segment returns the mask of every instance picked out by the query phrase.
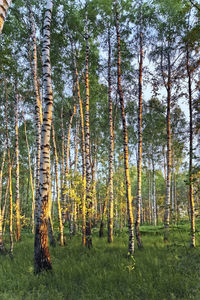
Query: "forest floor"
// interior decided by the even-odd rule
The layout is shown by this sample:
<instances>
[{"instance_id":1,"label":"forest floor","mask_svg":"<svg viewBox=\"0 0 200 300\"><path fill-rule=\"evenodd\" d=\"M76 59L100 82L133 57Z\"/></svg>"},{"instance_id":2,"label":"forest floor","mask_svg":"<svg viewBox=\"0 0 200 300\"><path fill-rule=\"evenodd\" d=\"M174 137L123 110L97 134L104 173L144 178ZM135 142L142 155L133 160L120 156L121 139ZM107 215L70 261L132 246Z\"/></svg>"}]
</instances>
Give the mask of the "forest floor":
<instances>
[{"instance_id":1,"label":"forest floor","mask_svg":"<svg viewBox=\"0 0 200 300\"><path fill-rule=\"evenodd\" d=\"M33 275L33 236L28 233L23 233L21 242L14 244L14 258L11 260L9 256L0 256L0 300L9 299L13 300L18 299L27 300L32 299L65 300L96 300L100 299L119 300L140 299L145 300L186 299L200 299L200 244L194 249L189 249L189 224L176 227L172 227L170 233L170 242L166 245L163 241L163 227L141 226L142 237L144 248L141 250L136 249L134 258L128 258L127 254L128 236L126 231L115 235L115 239L113 244L108 244L106 237L99 240L97 230L94 229L93 247L90 251L81 247L81 235L73 237L67 241L67 245L62 248L58 246L50 248L53 270L49 272L45 272L39 275ZM199 232L196 239L200 240Z\"/></svg>"}]
</instances>

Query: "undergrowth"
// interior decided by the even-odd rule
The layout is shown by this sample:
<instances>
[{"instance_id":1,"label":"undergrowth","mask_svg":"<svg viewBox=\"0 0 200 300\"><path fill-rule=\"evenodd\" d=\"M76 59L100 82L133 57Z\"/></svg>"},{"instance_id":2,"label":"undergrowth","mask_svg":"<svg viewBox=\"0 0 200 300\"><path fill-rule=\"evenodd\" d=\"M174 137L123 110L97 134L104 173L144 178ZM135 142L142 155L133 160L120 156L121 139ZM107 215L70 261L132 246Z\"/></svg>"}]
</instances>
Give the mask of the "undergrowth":
<instances>
[{"instance_id":1,"label":"undergrowth","mask_svg":"<svg viewBox=\"0 0 200 300\"><path fill-rule=\"evenodd\" d=\"M93 238L93 247L90 251L81 246L81 235L67 239L67 245L62 248L58 246L50 249L52 262L53 270L49 272L45 272L39 275L33 275L33 239L32 235L27 233L22 235L22 241L15 244L13 261L8 255L4 256L0 256L0 299L25 300L34 299L41 300L46 299L65 300L96 300L100 299L119 300L139 299L146 300L156 299L163 300L183 299L187 300L192 299L200 299L200 249L198 245L195 249L189 249L189 234L188 225L176 227L172 227L170 233L170 242L166 245L163 241L163 226L156 227L146 226L141 227L142 237L144 248L141 250L136 249L134 257L128 257L128 237L126 231L116 234L113 244L108 244L106 238L99 239L96 232Z\"/></svg>"}]
</instances>

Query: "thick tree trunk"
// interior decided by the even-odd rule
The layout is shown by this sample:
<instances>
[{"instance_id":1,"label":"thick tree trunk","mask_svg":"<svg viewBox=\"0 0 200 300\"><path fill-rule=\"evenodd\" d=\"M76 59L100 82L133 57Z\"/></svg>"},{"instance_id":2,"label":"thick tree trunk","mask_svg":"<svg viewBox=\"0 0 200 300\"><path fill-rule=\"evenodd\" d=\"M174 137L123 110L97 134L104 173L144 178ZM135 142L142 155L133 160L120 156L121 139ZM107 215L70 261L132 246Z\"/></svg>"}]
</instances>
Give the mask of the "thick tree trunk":
<instances>
[{"instance_id":1,"label":"thick tree trunk","mask_svg":"<svg viewBox=\"0 0 200 300\"><path fill-rule=\"evenodd\" d=\"M139 226L141 221L140 215L141 217L141 205L142 201L141 196L141 174L142 154L142 82L143 62L143 33L141 30L140 35L140 53L139 74L139 95L138 116L138 150L137 171L137 194L136 211L135 232L137 241L138 249L142 248L141 234L139 230Z\"/></svg>"},{"instance_id":2,"label":"thick tree trunk","mask_svg":"<svg viewBox=\"0 0 200 300\"><path fill-rule=\"evenodd\" d=\"M168 72L167 91L167 119L166 117L167 125L167 174L167 179L166 194L165 205L164 224L165 228L164 235L164 241L168 242L169 236L169 231L170 213L170 209L171 181L171 66L170 55L170 51L168 51Z\"/></svg>"},{"instance_id":3,"label":"thick tree trunk","mask_svg":"<svg viewBox=\"0 0 200 300\"><path fill-rule=\"evenodd\" d=\"M18 242L21 238L21 233L20 214L20 207L19 188L19 155L18 136L18 96L16 93L15 100L16 100L15 107L15 151L16 161L15 159L16 165L16 186L15 184L16 189L15 193L16 207L16 239Z\"/></svg>"},{"instance_id":4,"label":"thick tree trunk","mask_svg":"<svg viewBox=\"0 0 200 300\"><path fill-rule=\"evenodd\" d=\"M189 161L189 199L190 205L191 223L191 241L190 245L191 247L195 247L195 210L194 201L193 182L193 118L192 99L191 74L190 70L189 59L189 50L187 46L187 65L188 85L188 89L189 103L189 107L190 127L190 141L189 150L190 148L189 156L190 154Z\"/></svg>"},{"instance_id":5,"label":"thick tree trunk","mask_svg":"<svg viewBox=\"0 0 200 300\"><path fill-rule=\"evenodd\" d=\"M110 139L109 160L109 205L108 226L108 242L111 243L113 242L113 210L114 205L113 184L113 166L114 146L114 140L113 119L112 98L112 92L111 71L111 39L110 28L109 26L108 33L108 91L109 111L109 121Z\"/></svg>"},{"instance_id":6,"label":"thick tree trunk","mask_svg":"<svg viewBox=\"0 0 200 300\"><path fill-rule=\"evenodd\" d=\"M40 171L40 182L39 197L38 210L36 222L35 235L34 253L35 269L35 273L39 273L43 270L48 270L52 268L51 263L50 255L48 245L48 219L49 215L48 206L49 191L50 173L49 167L50 155L50 135L52 119L53 100L53 96L51 78L50 50L50 30L52 10L53 5L51 0L48 0L44 17L43 38L43 46L42 50L43 56L43 71L44 93L45 106L42 129L41 134L41 148Z\"/></svg>"},{"instance_id":7,"label":"thick tree trunk","mask_svg":"<svg viewBox=\"0 0 200 300\"><path fill-rule=\"evenodd\" d=\"M61 213L60 196L59 184L58 169L58 161L57 150L55 138L55 135L54 126L52 122L52 136L54 151L55 161L55 165L56 183L57 201L57 205L58 217L59 225L60 241L60 245L62 246L64 245L63 234L63 230L62 217Z\"/></svg>"},{"instance_id":8,"label":"thick tree trunk","mask_svg":"<svg viewBox=\"0 0 200 300\"><path fill-rule=\"evenodd\" d=\"M0 0L0 34L2 33L3 27L7 12L12 1L10 0Z\"/></svg>"},{"instance_id":9,"label":"thick tree trunk","mask_svg":"<svg viewBox=\"0 0 200 300\"><path fill-rule=\"evenodd\" d=\"M124 162L125 174L126 186L127 208L128 217L129 237L129 251L130 255L134 255L134 243L133 222L133 210L132 206L131 187L130 178L129 174L128 153L128 138L126 122L124 103L123 93L121 85L121 59L120 40L119 21L119 17L118 10L116 10L116 17L115 19L116 23L117 45L117 59L118 81L118 91L120 100L123 129L123 133L124 153Z\"/></svg>"}]
</instances>

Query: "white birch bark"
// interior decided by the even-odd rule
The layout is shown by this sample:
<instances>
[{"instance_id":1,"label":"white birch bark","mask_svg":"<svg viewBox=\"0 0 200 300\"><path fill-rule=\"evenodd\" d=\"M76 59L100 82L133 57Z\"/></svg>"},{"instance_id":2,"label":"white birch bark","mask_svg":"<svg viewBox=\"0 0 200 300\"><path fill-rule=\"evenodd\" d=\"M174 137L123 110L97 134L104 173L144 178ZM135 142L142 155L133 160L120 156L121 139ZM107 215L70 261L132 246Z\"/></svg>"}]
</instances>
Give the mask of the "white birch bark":
<instances>
[{"instance_id":1,"label":"white birch bark","mask_svg":"<svg viewBox=\"0 0 200 300\"><path fill-rule=\"evenodd\" d=\"M35 272L38 273L44 270L51 269L51 260L48 245L48 227L49 207L48 205L50 177L50 170L49 166L50 158L50 135L52 119L53 99L51 76L50 51L50 29L52 12L53 4L52 0L48 0L47 2L45 14L44 18L43 37L42 57L43 67L44 98L45 106L43 119L43 123L41 133L41 148L40 171L39 196L38 210L36 219L35 242Z\"/></svg>"}]
</instances>

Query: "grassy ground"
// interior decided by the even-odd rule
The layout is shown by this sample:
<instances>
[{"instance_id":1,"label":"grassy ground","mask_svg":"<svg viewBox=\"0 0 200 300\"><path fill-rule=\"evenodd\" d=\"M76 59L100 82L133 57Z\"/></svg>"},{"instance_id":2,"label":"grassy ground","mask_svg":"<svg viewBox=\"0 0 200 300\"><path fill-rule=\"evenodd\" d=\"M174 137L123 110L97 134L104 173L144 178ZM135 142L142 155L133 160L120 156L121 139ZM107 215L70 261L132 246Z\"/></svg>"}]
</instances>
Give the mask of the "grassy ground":
<instances>
[{"instance_id":1,"label":"grassy ground","mask_svg":"<svg viewBox=\"0 0 200 300\"><path fill-rule=\"evenodd\" d=\"M196 249L189 249L189 235L188 226L184 225L177 228L172 228L170 234L171 241L165 246L163 242L162 227L157 227L143 226L141 229L144 249L140 251L136 249L135 257L127 259L127 236L126 232L116 235L114 243L108 246L106 238L100 239L96 235L93 239L93 249L89 250L81 248L81 236L73 237L64 248L57 247L50 249L52 259L53 271L44 273L36 276L33 273L33 237L29 234L24 234L21 243L15 244L14 253L14 258L11 262L9 256L0 256L0 299L21 299L26 300L31 299L44 300L42 299L54 300L64 299L75 300L83 299L92 300L104 299L115 300L120 300L139 299L146 300L157 299L161 300L170 299L200 299L200 248L198 244Z\"/></svg>"}]
</instances>

